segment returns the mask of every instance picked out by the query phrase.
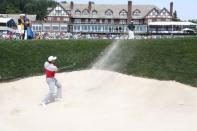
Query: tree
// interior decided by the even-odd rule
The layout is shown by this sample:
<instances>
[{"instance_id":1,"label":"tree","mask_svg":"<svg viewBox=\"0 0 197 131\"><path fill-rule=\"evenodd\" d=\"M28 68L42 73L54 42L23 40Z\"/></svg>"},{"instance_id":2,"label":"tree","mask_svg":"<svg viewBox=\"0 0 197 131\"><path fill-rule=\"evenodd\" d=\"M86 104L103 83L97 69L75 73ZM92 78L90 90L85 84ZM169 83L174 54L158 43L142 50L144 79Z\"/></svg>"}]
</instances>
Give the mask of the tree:
<instances>
[{"instance_id":1,"label":"tree","mask_svg":"<svg viewBox=\"0 0 197 131\"><path fill-rule=\"evenodd\" d=\"M50 7L55 7L57 4L58 3L53 0L1 0L0 9L0 13L5 14L12 14L10 13L14 14L18 13L31 14L36 14L38 20L42 20L47 14L47 8Z\"/></svg>"},{"instance_id":2,"label":"tree","mask_svg":"<svg viewBox=\"0 0 197 131\"><path fill-rule=\"evenodd\" d=\"M6 7L6 12L4 13L9 14L21 13L21 11L12 4L10 2Z\"/></svg>"},{"instance_id":3,"label":"tree","mask_svg":"<svg viewBox=\"0 0 197 131\"><path fill-rule=\"evenodd\" d=\"M175 10L173 14L173 21L182 21L178 18L177 14L177 11Z\"/></svg>"},{"instance_id":4,"label":"tree","mask_svg":"<svg viewBox=\"0 0 197 131\"><path fill-rule=\"evenodd\" d=\"M7 6L5 5L8 5L9 2L8 2L4 0L3 0L0 5L0 13L4 14L5 12L6 14L6 10Z\"/></svg>"},{"instance_id":5,"label":"tree","mask_svg":"<svg viewBox=\"0 0 197 131\"><path fill-rule=\"evenodd\" d=\"M62 1L60 2L66 4L68 2L66 1Z\"/></svg>"},{"instance_id":6,"label":"tree","mask_svg":"<svg viewBox=\"0 0 197 131\"><path fill-rule=\"evenodd\" d=\"M197 19L191 19L193 20L188 20L189 22L196 23L197 25Z\"/></svg>"},{"instance_id":7,"label":"tree","mask_svg":"<svg viewBox=\"0 0 197 131\"><path fill-rule=\"evenodd\" d=\"M58 3L57 2L52 0L48 0L48 7L53 7L57 6Z\"/></svg>"}]
</instances>

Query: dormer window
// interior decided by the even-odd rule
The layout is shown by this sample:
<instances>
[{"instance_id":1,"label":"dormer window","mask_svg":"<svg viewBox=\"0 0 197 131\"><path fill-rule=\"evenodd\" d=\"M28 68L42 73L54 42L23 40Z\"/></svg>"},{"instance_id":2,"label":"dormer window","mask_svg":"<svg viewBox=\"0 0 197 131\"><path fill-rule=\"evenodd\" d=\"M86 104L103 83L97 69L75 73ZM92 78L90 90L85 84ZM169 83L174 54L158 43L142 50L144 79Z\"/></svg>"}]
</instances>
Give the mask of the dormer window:
<instances>
[{"instance_id":1,"label":"dormer window","mask_svg":"<svg viewBox=\"0 0 197 131\"><path fill-rule=\"evenodd\" d=\"M158 12L155 8L151 13L152 16L157 16L158 14Z\"/></svg>"},{"instance_id":2,"label":"dormer window","mask_svg":"<svg viewBox=\"0 0 197 131\"><path fill-rule=\"evenodd\" d=\"M83 15L84 16L88 16L89 14L89 12L86 8L85 11L84 9L82 13Z\"/></svg>"},{"instance_id":3,"label":"dormer window","mask_svg":"<svg viewBox=\"0 0 197 131\"><path fill-rule=\"evenodd\" d=\"M62 10L55 10L55 14L58 15L62 14Z\"/></svg>"},{"instance_id":4,"label":"dormer window","mask_svg":"<svg viewBox=\"0 0 197 131\"><path fill-rule=\"evenodd\" d=\"M75 12L76 17L77 16L80 16L81 15L81 11L77 9Z\"/></svg>"},{"instance_id":5,"label":"dormer window","mask_svg":"<svg viewBox=\"0 0 197 131\"><path fill-rule=\"evenodd\" d=\"M168 9L163 8L165 9L162 9L159 15L162 16L166 16L170 15L167 10Z\"/></svg>"},{"instance_id":6,"label":"dormer window","mask_svg":"<svg viewBox=\"0 0 197 131\"><path fill-rule=\"evenodd\" d=\"M108 9L105 13L105 14L107 17L111 17L113 14L112 10Z\"/></svg>"},{"instance_id":7,"label":"dormer window","mask_svg":"<svg viewBox=\"0 0 197 131\"><path fill-rule=\"evenodd\" d=\"M95 10L92 11L92 16L96 16L97 15L97 11Z\"/></svg>"},{"instance_id":8,"label":"dormer window","mask_svg":"<svg viewBox=\"0 0 197 131\"><path fill-rule=\"evenodd\" d=\"M133 13L134 16L139 16L141 12L140 10L136 9Z\"/></svg>"},{"instance_id":9,"label":"dormer window","mask_svg":"<svg viewBox=\"0 0 197 131\"><path fill-rule=\"evenodd\" d=\"M54 10L55 16L59 16L62 15L63 11L62 7L58 5L58 6L54 8Z\"/></svg>"},{"instance_id":10,"label":"dormer window","mask_svg":"<svg viewBox=\"0 0 197 131\"><path fill-rule=\"evenodd\" d=\"M123 10L119 13L120 17L127 17L127 12L124 10Z\"/></svg>"}]
</instances>

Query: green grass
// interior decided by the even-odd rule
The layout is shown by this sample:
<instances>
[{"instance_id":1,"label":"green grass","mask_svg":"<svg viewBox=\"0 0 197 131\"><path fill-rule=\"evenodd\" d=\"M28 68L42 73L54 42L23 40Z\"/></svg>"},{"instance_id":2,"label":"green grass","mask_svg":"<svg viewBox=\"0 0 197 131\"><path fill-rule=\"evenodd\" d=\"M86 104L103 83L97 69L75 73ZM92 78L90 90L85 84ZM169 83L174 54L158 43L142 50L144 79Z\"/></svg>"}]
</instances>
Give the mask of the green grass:
<instances>
[{"instance_id":1,"label":"green grass","mask_svg":"<svg viewBox=\"0 0 197 131\"><path fill-rule=\"evenodd\" d=\"M153 40L139 41L135 42L136 45L134 57L130 60L125 69L124 73L132 74L138 76L153 78L164 80L175 80L182 83L187 84L194 86L197 86L197 38L191 38L189 39L170 39L164 40L166 39L158 40Z\"/></svg>"},{"instance_id":2,"label":"green grass","mask_svg":"<svg viewBox=\"0 0 197 131\"><path fill-rule=\"evenodd\" d=\"M145 40L127 41L122 42L120 47L122 52L120 56L122 60L126 59L124 60L127 62L121 61L124 66L116 70L118 72L135 75L136 76L145 77L164 80L175 80L182 83L191 85L197 87L197 38L178 38L176 39ZM57 63L60 67L71 64L75 62L77 66L63 71L79 70L86 69L94 62L104 49L113 42L109 40L61 40L47 41L42 40L38 41L0 41L0 81L4 81L36 75L43 74L43 65L49 55L54 55L59 57Z\"/></svg>"}]
</instances>

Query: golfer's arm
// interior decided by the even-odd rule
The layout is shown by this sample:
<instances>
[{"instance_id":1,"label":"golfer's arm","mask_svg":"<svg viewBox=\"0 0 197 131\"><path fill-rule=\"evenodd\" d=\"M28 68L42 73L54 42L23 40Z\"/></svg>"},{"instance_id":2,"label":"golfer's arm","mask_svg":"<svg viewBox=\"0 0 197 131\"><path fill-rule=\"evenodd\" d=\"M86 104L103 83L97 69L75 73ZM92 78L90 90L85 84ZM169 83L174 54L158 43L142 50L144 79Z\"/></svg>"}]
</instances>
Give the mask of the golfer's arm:
<instances>
[{"instance_id":1,"label":"golfer's arm","mask_svg":"<svg viewBox=\"0 0 197 131\"><path fill-rule=\"evenodd\" d=\"M57 72L58 70L58 68L56 66L52 65L51 64L48 68L49 70Z\"/></svg>"}]
</instances>

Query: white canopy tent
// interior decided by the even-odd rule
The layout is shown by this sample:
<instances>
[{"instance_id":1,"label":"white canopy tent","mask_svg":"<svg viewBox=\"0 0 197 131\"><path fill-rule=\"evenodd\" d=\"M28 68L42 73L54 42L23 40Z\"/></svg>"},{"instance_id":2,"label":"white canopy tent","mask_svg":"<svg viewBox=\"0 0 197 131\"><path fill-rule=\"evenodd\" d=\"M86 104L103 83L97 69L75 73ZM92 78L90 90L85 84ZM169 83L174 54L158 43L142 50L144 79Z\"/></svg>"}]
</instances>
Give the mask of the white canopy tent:
<instances>
[{"instance_id":1,"label":"white canopy tent","mask_svg":"<svg viewBox=\"0 0 197 131\"><path fill-rule=\"evenodd\" d=\"M189 28L185 28L185 29L182 30L184 31L196 31L194 30Z\"/></svg>"},{"instance_id":2,"label":"white canopy tent","mask_svg":"<svg viewBox=\"0 0 197 131\"><path fill-rule=\"evenodd\" d=\"M15 33L14 32L16 33L17 31L17 26L13 19L11 18L0 18L0 32L7 32L7 31Z\"/></svg>"},{"instance_id":3,"label":"white canopy tent","mask_svg":"<svg viewBox=\"0 0 197 131\"><path fill-rule=\"evenodd\" d=\"M11 20L13 19L9 18L0 18L0 23L6 23Z\"/></svg>"},{"instance_id":4,"label":"white canopy tent","mask_svg":"<svg viewBox=\"0 0 197 131\"><path fill-rule=\"evenodd\" d=\"M179 22L173 21L169 22L165 21L167 22L152 22L148 23L148 25L149 33L162 34L185 34L189 32L195 34L197 30L197 24L190 22Z\"/></svg>"},{"instance_id":5,"label":"white canopy tent","mask_svg":"<svg viewBox=\"0 0 197 131\"><path fill-rule=\"evenodd\" d=\"M17 27L17 25L13 19L11 18L1 18L0 16L0 26L3 27L1 26L6 27Z\"/></svg>"},{"instance_id":6,"label":"white canopy tent","mask_svg":"<svg viewBox=\"0 0 197 131\"><path fill-rule=\"evenodd\" d=\"M160 26L158 25L163 26L197 26L197 24L190 22L151 22L147 25L157 25Z\"/></svg>"}]
</instances>

